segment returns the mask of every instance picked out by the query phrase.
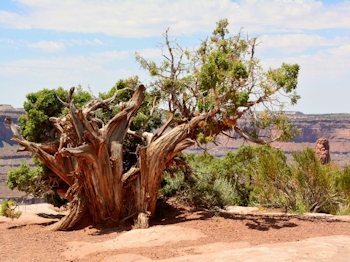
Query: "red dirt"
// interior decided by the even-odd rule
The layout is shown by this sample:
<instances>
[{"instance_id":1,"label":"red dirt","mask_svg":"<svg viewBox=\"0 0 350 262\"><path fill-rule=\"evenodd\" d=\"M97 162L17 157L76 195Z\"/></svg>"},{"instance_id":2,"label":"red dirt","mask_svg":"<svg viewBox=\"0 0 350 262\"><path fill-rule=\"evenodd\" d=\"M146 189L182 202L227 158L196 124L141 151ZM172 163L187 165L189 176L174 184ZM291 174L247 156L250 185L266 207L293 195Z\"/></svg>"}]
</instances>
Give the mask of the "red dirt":
<instances>
[{"instance_id":1,"label":"red dirt","mask_svg":"<svg viewBox=\"0 0 350 262\"><path fill-rule=\"evenodd\" d=\"M145 230L131 230L129 225L106 228L88 227L80 230L65 232L52 232L47 230L48 225L58 220L53 218L54 213L45 215L47 218L35 216L29 211L23 215L20 219L12 221L4 218L0 218L0 261L12 262L19 261L106 261L111 257L123 258L123 253L129 260L134 256L139 259L141 255L146 261L157 260L196 254L203 254L211 252L255 246L263 244L295 241L299 241L315 237L339 235L350 236L350 221L345 219L336 219L328 217L290 216L257 213L251 214L240 214L220 213L206 210L198 211L172 200L161 204L158 208L158 213L150 228Z\"/></svg>"}]
</instances>

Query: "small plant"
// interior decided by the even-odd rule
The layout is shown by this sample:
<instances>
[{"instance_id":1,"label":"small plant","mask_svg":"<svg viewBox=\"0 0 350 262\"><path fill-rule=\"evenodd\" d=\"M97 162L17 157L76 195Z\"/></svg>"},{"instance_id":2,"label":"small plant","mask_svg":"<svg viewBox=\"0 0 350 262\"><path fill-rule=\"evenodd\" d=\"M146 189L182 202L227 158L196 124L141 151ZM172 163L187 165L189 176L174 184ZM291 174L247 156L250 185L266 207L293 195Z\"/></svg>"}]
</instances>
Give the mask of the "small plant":
<instances>
[{"instance_id":1,"label":"small plant","mask_svg":"<svg viewBox=\"0 0 350 262\"><path fill-rule=\"evenodd\" d=\"M16 211L17 207L18 207L17 203L13 200L4 200L1 204L1 206L0 215L3 216L10 218L13 220L16 218L18 219L21 216L22 212L20 211Z\"/></svg>"}]
</instances>

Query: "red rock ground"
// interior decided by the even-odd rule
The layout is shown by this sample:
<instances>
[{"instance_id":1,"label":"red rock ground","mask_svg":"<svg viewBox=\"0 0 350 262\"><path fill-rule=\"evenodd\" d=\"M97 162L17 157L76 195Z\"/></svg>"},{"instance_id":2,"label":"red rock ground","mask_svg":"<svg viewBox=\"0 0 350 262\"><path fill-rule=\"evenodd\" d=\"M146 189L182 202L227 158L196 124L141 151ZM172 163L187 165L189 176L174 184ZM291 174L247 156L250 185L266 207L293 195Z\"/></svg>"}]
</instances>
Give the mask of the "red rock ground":
<instances>
[{"instance_id":1,"label":"red rock ground","mask_svg":"<svg viewBox=\"0 0 350 262\"><path fill-rule=\"evenodd\" d=\"M23 261L121 261L121 260L107 260L112 257L119 257L126 261L150 261L198 254L202 254L237 248L251 247L263 244L305 240L309 238L335 235L350 236L350 222L349 217L338 219L331 217L290 216L261 213L243 214L221 213L203 210L201 211L195 210L174 200L169 200L159 206L157 217L150 228L145 230L131 230L129 224L107 228L87 227L79 230L66 232L48 232L47 227L55 221L56 211L49 212L46 204L38 204L35 210L28 206L20 219L12 221L5 218L0 218L0 261L8 262Z\"/></svg>"}]
</instances>

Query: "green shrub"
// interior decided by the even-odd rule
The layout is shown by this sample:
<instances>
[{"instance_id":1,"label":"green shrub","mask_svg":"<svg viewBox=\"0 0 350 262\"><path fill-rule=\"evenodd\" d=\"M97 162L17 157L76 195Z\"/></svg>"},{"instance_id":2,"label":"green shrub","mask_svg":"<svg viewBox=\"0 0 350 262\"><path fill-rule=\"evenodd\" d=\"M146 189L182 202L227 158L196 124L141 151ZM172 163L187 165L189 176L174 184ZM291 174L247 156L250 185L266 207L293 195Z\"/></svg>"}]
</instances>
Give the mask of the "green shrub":
<instances>
[{"instance_id":1,"label":"green shrub","mask_svg":"<svg viewBox=\"0 0 350 262\"><path fill-rule=\"evenodd\" d=\"M322 165L311 148L307 148L300 152L293 153L293 157L295 162L291 165L295 183L297 186L297 193L300 200L308 209L309 212L323 212L333 214L337 214L340 210L341 206L349 202L350 175L349 168L342 169L333 163ZM297 205L295 209L299 209Z\"/></svg>"},{"instance_id":2,"label":"green shrub","mask_svg":"<svg viewBox=\"0 0 350 262\"><path fill-rule=\"evenodd\" d=\"M3 200L1 204L1 206L0 215L3 216L10 218L13 220L15 219L13 218L17 218L17 219L21 216L22 212L20 211L16 211L17 206L18 207L16 202L13 200Z\"/></svg>"},{"instance_id":3,"label":"green shrub","mask_svg":"<svg viewBox=\"0 0 350 262\"><path fill-rule=\"evenodd\" d=\"M179 170L170 172L166 172L162 187L160 190L160 194L164 196L175 196L194 205L207 208L220 207L228 205L234 205L238 203L237 197L238 197L237 193L231 182L225 177L219 174L210 172L210 167L218 160L208 154L204 154L197 156L191 154L186 156L186 160L191 168L191 174L186 174L185 170Z\"/></svg>"},{"instance_id":4,"label":"green shrub","mask_svg":"<svg viewBox=\"0 0 350 262\"><path fill-rule=\"evenodd\" d=\"M245 206L252 205L257 205L290 206L294 199L289 183L291 174L287 163L287 159L283 152L269 146L241 146L237 152L228 152L225 157L214 162L210 169L212 173L219 174L219 176L224 176L234 189L237 195L236 200L236 204Z\"/></svg>"},{"instance_id":5,"label":"green shrub","mask_svg":"<svg viewBox=\"0 0 350 262\"><path fill-rule=\"evenodd\" d=\"M163 196L176 196L195 205L206 207L233 205L254 206L258 205L278 207L298 213L313 212L323 212L333 214L338 214L350 212L350 167L341 168L333 163L322 165L311 148L307 148L300 152L292 153L293 161L289 163L286 156L281 150L267 145L263 146L242 146L235 152L228 152L224 158L218 159L206 154L196 156L191 153L183 158L191 168L191 171L182 169L175 169L165 175L164 184L160 191Z\"/></svg>"}]
</instances>

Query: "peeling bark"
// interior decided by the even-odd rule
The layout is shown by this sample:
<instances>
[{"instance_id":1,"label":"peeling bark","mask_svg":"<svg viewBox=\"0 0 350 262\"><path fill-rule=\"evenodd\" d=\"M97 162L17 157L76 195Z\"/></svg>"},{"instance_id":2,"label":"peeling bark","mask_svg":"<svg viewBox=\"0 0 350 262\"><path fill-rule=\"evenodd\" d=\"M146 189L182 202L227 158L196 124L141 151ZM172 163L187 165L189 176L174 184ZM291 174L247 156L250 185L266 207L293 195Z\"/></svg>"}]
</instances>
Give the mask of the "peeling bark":
<instances>
[{"instance_id":1,"label":"peeling bark","mask_svg":"<svg viewBox=\"0 0 350 262\"><path fill-rule=\"evenodd\" d=\"M103 125L99 119L94 118L93 112L99 108L108 106L115 97L106 100L94 99L81 109L77 109L71 99L74 89L70 90L66 105L70 111L70 115L49 119L56 129L59 136L56 140L45 143L35 143L26 141L19 134L15 134L13 140L35 155L49 167L51 171L69 186L68 190L64 191L72 200L70 204L70 213L50 229L55 230L70 230L86 216L90 216L95 224L110 220L119 220L136 215L135 223L137 227L148 227L148 218L154 216L158 192L166 167L177 153L194 144L192 138L195 134L194 130L199 122L218 111L216 107L208 113L199 115L165 133L172 120L167 121L156 135L148 132L136 132L129 129L133 119L144 99L145 86L140 85L130 100L120 104L120 110L110 121ZM143 139L143 145L139 145L136 154L139 161L128 170L124 170L123 148L127 133Z\"/></svg>"}]
</instances>

